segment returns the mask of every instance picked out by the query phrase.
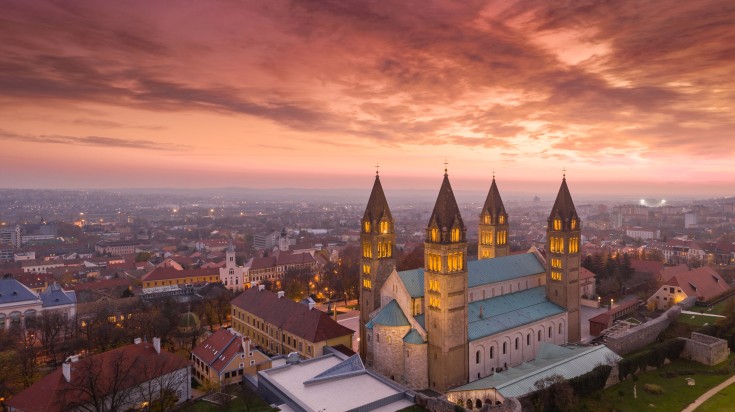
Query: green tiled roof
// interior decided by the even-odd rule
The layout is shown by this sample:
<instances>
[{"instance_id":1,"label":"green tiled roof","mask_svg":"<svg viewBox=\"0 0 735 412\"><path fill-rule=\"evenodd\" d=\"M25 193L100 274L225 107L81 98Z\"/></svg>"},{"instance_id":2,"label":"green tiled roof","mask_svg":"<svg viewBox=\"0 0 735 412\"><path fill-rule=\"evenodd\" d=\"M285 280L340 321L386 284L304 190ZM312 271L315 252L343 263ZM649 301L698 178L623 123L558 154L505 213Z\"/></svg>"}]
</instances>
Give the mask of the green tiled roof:
<instances>
[{"instance_id":1,"label":"green tiled roof","mask_svg":"<svg viewBox=\"0 0 735 412\"><path fill-rule=\"evenodd\" d=\"M417 330L412 328L406 335L403 339L404 343L418 344L422 344L426 343L420 334Z\"/></svg>"},{"instance_id":2,"label":"green tiled roof","mask_svg":"<svg viewBox=\"0 0 735 412\"><path fill-rule=\"evenodd\" d=\"M369 322L374 325L376 324L386 326L410 326L410 323L402 310L396 301L397 300L391 300L388 304L381 308L374 318Z\"/></svg>"},{"instance_id":3,"label":"green tiled roof","mask_svg":"<svg viewBox=\"0 0 735 412\"><path fill-rule=\"evenodd\" d=\"M483 300L468 303L468 339L471 341L543 319L552 316L564 313L565 309L547 300L544 285L519 292L499 296ZM482 307L482 318L480 315L481 311Z\"/></svg>"},{"instance_id":4,"label":"green tiled roof","mask_svg":"<svg viewBox=\"0 0 735 412\"><path fill-rule=\"evenodd\" d=\"M406 288L409 294L412 298L423 297L424 295L424 268L419 268L417 269L409 270L398 272L399 277Z\"/></svg>"},{"instance_id":5,"label":"green tiled roof","mask_svg":"<svg viewBox=\"0 0 735 412\"><path fill-rule=\"evenodd\" d=\"M468 287L472 288L478 286L535 274L545 274L545 268L534 254L530 253L524 253L502 257L472 261L468 261Z\"/></svg>"},{"instance_id":6,"label":"green tiled roof","mask_svg":"<svg viewBox=\"0 0 735 412\"><path fill-rule=\"evenodd\" d=\"M426 330L425 321L425 315L423 314L418 315L414 316L414 318L424 330Z\"/></svg>"},{"instance_id":7,"label":"green tiled roof","mask_svg":"<svg viewBox=\"0 0 735 412\"><path fill-rule=\"evenodd\" d=\"M536 256L531 253L525 253L490 259L468 261L467 265L468 271L468 287L471 288L483 285L536 274L540 275L545 273L545 268ZM397 273L412 298L424 297L424 268L402 271Z\"/></svg>"},{"instance_id":8,"label":"green tiled roof","mask_svg":"<svg viewBox=\"0 0 735 412\"><path fill-rule=\"evenodd\" d=\"M535 390L534 384L539 380L552 375L561 375L566 379L570 379L591 371L595 366L618 361L622 358L603 345L588 347L563 347L544 342L539 349L539 352L534 360L509 369L450 390L450 392L455 392L488 389L494 388L505 397L519 397Z\"/></svg>"}]
</instances>

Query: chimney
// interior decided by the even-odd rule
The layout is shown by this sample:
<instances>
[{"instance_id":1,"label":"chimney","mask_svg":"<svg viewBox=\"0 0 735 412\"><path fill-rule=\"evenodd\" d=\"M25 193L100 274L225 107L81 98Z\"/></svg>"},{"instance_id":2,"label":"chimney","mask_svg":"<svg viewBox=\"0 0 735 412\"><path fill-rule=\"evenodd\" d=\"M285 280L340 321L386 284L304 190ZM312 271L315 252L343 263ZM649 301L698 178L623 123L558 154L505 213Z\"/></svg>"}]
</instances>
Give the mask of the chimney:
<instances>
[{"instance_id":1,"label":"chimney","mask_svg":"<svg viewBox=\"0 0 735 412\"><path fill-rule=\"evenodd\" d=\"M66 381L69 382L71 381L71 363L70 359L67 359L62 365L62 373Z\"/></svg>"},{"instance_id":2,"label":"chimney","mask_svg":"<svg viewBox=\"0 0 735 412\"><path fill-rule=\"evenodd\" d=\"M265 290L265 285L258 285L258 291L262 291Z\"/></svg>"},{"instance_id":3,"label":"chimney","mask_svg":"<svg viewBox=\"0 0 735 412\"><path fill-rule=\"evenodd\" d=\"M154 337L153 340L153 346L156 352L156 353L160 354L161 352L161 339L158 337Z\"/></svg>"},{"instance_id":4,"label":"chimney","mask_svg":"<svg viewBox=\"0 0 735 412\"><path fill-rule=\"evenodd\" d=\"M139 344L143 341L142 340L140 337L134 339L134 344L138 345Z\"/></svg>"},{"instance_id":5,"label":"chimney","mask_svg":"<svg viewBox=\"0 0 735 412\"><path fill-rule=\"evenodd\" d=\"M285 294L285 292L283 291L279 291L277 292L277 296L280 300L280 298L284 298Z\"/></svg>"}]
</instances>

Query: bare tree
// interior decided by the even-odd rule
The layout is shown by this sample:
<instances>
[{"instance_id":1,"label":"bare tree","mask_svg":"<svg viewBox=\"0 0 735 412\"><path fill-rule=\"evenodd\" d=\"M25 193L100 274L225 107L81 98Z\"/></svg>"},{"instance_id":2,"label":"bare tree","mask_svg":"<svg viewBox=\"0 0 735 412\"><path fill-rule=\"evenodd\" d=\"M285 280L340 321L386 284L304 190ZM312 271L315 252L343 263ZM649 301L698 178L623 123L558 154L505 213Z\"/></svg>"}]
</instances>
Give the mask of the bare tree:
<instances>
[{"instance_id":1,"label":"bare tree","mask_svg":"<svg viewBox=\"0 0 735 412\"><path fill-rule=\"evenodd\" d=\"M60 395L65 404L63 409L96 412L114 412L126 410L134 400L137 389L134 384L133 374L142 366L136 357L126 356L124 351L114 351L104 355L87 358L71 363L71 378L65 388Z\"/></svg>"}]
</instances>

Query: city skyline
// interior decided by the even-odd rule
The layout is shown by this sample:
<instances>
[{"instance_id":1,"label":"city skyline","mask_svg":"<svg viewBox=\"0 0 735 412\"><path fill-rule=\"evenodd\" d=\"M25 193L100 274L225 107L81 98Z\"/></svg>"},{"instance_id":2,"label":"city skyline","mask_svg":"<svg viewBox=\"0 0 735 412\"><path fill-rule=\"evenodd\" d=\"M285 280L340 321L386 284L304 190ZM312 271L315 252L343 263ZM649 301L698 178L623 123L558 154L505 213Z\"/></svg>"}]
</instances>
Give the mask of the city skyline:
<instances>
[{"instance_id":1,"label":"city skyline","mask_svg":"<svg viewBox=\"0 0 735 412\"><path fill-rule=\"evenodd\" d=\"M459 190L487 190L494 170L502 192L555 193L565 168L573 191L581 196L609 193L636 196L731 196L734 181L729 161L735 151L733 97L735 83L731 28L735 12L726 2L591 3L556 6L544 1L432 3L300 2L182 2L176 4L141 2L105 3L82 1L73 4L39 1L8 2L0 19L0 91L0 158L5 165L0 188L144 188L148 187L361 188L370 186L377 162L387 190L438 188L446 159L453 186Z\"/></svg>"}]
</instances>

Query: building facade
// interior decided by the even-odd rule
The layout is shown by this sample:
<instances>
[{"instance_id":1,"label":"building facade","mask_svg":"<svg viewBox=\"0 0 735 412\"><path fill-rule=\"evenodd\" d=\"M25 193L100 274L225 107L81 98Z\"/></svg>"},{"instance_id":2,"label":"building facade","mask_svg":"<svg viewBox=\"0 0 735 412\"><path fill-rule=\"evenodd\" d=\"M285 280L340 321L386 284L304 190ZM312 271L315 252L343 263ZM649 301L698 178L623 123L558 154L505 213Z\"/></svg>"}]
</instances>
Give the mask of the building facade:
<instances>
[{"instance_id":1,"label":"building facade","mask_svg":"<svg viewBox=\"0 0 735 412\"><path fill-rule=\"evenodd\" d=\"M579 310L580 296L579 271L580 223L564 178L549 218L546 257L533 247L528 253L509 255L507 246L508 218L494 178L480 217L478 247L480 260L467 261L466 230L446 172L425 232L424 268L397 272L394 268L379 289L380 303L368 314L369 320L361 330L366 364L388 378L415 389L429 388L443 392L535 359L543 343L561 345L580 340ZM366 216L375 206L369 202ZM363 296L367 296L363 283Z\"/></svg>"}]
</instances>

